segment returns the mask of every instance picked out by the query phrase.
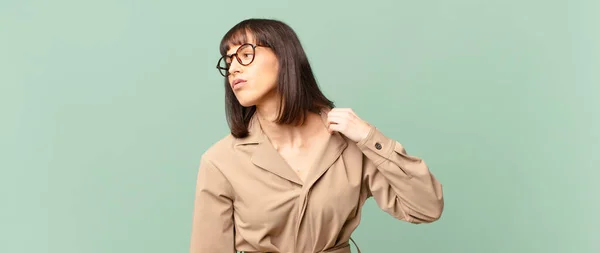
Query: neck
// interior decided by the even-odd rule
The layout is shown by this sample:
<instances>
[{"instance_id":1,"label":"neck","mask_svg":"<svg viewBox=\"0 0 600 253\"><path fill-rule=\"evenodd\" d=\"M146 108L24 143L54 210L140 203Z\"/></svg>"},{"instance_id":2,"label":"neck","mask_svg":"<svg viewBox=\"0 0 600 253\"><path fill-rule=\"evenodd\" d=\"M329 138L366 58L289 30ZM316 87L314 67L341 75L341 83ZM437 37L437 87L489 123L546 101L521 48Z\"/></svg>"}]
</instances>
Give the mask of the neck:
<instances>
[{"instance_id":1,"label":"neck","mask_svg":"<svg viewBox=\"0 0 600 253\"><path fill-rule=\"evenodd\" d=\"M303 124L298 126L277 124L275 121L278 115L276 106L257 106L256 113L262 129L273 145L278 151L282 148L305 148L309 146L312 139L321 133L327 131L320 114L309 112Z\"/></svg>"}]
</instances>

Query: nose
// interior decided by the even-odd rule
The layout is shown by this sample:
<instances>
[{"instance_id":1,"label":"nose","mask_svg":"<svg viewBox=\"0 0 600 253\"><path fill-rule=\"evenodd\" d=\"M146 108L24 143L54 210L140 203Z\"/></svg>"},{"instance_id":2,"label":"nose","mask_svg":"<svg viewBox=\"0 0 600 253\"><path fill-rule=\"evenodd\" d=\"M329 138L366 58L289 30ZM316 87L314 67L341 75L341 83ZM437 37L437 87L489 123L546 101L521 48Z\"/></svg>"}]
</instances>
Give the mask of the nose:
<instances>
[{"instance_id":1,"label":"nose","mask_svg":"<svg viewBox=\"0 0 600 253\"><path fill-rule=\"evenodd\" d=\"M236 55L234 55L233 57L232 55L231 63L229 67L228 71L230 74L234 73L242 71L241 70L241 66L242 66L239 62Z\"/></svg>"}]
</instances>

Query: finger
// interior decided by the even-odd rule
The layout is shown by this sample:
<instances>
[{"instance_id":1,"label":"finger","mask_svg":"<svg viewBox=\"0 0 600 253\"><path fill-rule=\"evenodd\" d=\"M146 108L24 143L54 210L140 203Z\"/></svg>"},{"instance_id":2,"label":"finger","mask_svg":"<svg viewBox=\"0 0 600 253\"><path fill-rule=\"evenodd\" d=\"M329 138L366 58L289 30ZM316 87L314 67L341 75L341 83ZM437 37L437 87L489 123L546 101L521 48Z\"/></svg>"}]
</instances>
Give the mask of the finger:
<instances>
[{"instance_id":1,"label":"finger","mask_svg":"<svg viewBox=\"0 0 600 253\"><path fill-rule=\"evenodd\" d=\"M337 124L341 124L347 122L347 119L344 117L337 116L333 115L335 116L328 116L327 119L327 123L330 124L332 123Z\"/></svg>"},{"instance_id":2,"label":"finger","mask_svg":"<svg viewBox=\"0 0 600 253\"><path fill-rule=\"evenodd\" d=\"M328 128L329 132L332 133L334 131L340 132L342 131L342 127L338 124L330 124Z\"/></svg>"},{"instance_id":3,"label":"finger","mask_svg":"<svg viewBox=\"0 0 600 253\"><path fill-rule=\"evenodd\" d=\"M351 110L351 108L347 107L335 107L337 108L332 108L332 110Z\"/></svg>"},{"instance_id":4,"label":"finger","mask_svg":"<svg viewBox=\"0 0 600 253\"><path fill-rule=\"evenodd\" d=\"M352 122L355 122L355 118L350 117L346 115L340 115L342 116L334 115L328 117L327 121L330 122L338 124L349 125L347 124L352 124Z\"/></svg>"},{"instance_id":5,"label":"finger","mask_svg":"<svg viewBox=\"0 0 600 253\"><path fill-rule=\"evenodd\" d=\"M330 111L338 112L342 112L351 113L354 111L350 108L335 108Z\"/></svg>"},{"instance_id":6,"label":"finger","mask_svg":"<svg viewBox=\"0 0 600 253\"><path fill-rule=\"evenodd\" d=\"M332 129L336 131L344 132L348 127L348 124L344 121L340 122L332 122L328 124L328 128Z\"/></svg>"},{"instance_id":7,"label":"finger","mask_svg":"<svg viewBox=\"0 0 600 253\"><path fill-rule=\"evenodd\" d=\"M352 117L351 116L345 113L335 112L337 113L330 113L326 116L328 116L328 118L334 119L339 121L342 120L348 120Z\"/></svg>"},{"instance_id":8,"label":"finger","mask_svg":"<svg viewBox=\"0 0 600 253\"><path fill-rule=\"evenodd\" d=\"M353 117L355 115L352 111L348 110L335 110L337 111L332 111L327 114L329 115L333 115L347 117Z\"/></svg>"}]
</instances>

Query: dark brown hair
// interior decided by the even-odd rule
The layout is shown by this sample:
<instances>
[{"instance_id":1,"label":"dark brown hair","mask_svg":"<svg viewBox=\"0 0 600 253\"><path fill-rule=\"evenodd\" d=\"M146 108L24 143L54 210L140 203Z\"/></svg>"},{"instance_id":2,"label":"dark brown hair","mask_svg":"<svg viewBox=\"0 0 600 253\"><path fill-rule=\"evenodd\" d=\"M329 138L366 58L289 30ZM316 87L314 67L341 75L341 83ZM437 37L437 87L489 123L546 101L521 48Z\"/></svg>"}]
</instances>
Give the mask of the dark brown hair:
<instances>
[{"instance_id":1,"label":"dark brown hair","mask_svg":"<svg viewBox=\"0 0 600 253\"><path fill-rule=\"evenodd\" d=\"M279 71L277 81L278 90L282 97L279 104L279 113L276 123L281 124L291 124L298 125L303 123L308 112L319 112L322 108L334 108L334 103L323 95L319 88L306 55L296 34L291 27L281 21L269 19L248 19L242 21L231 28L222 38L220 46L220 54L225 55L231 45L240 45L248 42L247 34L252 35L256 44L270 47L278 59L279 65ZM255 106L245 107L240 104L230 86L227 77L225 77L225 100L227 120L232 135L237 138L242 138L248 136L248 124L256 110Z\"/></svg>"}]
</instances>

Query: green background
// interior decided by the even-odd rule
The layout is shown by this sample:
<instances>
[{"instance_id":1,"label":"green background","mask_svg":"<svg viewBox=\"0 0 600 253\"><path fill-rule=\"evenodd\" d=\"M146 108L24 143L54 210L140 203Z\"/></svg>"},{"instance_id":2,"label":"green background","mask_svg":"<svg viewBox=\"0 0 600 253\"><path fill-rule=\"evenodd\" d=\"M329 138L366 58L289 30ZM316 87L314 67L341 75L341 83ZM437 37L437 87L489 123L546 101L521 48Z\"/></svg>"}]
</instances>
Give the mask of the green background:
<instances>
[{"instance_id":1,"label":"green background","mask_svg":"<svg viewBox=\"0 0 600 253\"><path fill-rule=\"evenodd\" d=\"M3 0L0 4L0 253L188 252L195 180L201 153L229 132L224 117L222 78L215 67L218 57L218 43L225 32L242 19L255 17L283 19L299 34L323 91L341 107L352 107L357 114L406 146L408 153L423 157L444 186L446 204L443 216L436 224L414 225L397 221L378 209L372 199L366 203L362 222L354 236L363 252L600 252L599 158L600 126L600 4L596 1L472 1L273 1L29 1Z\"/></svg>"}]
</instances>

